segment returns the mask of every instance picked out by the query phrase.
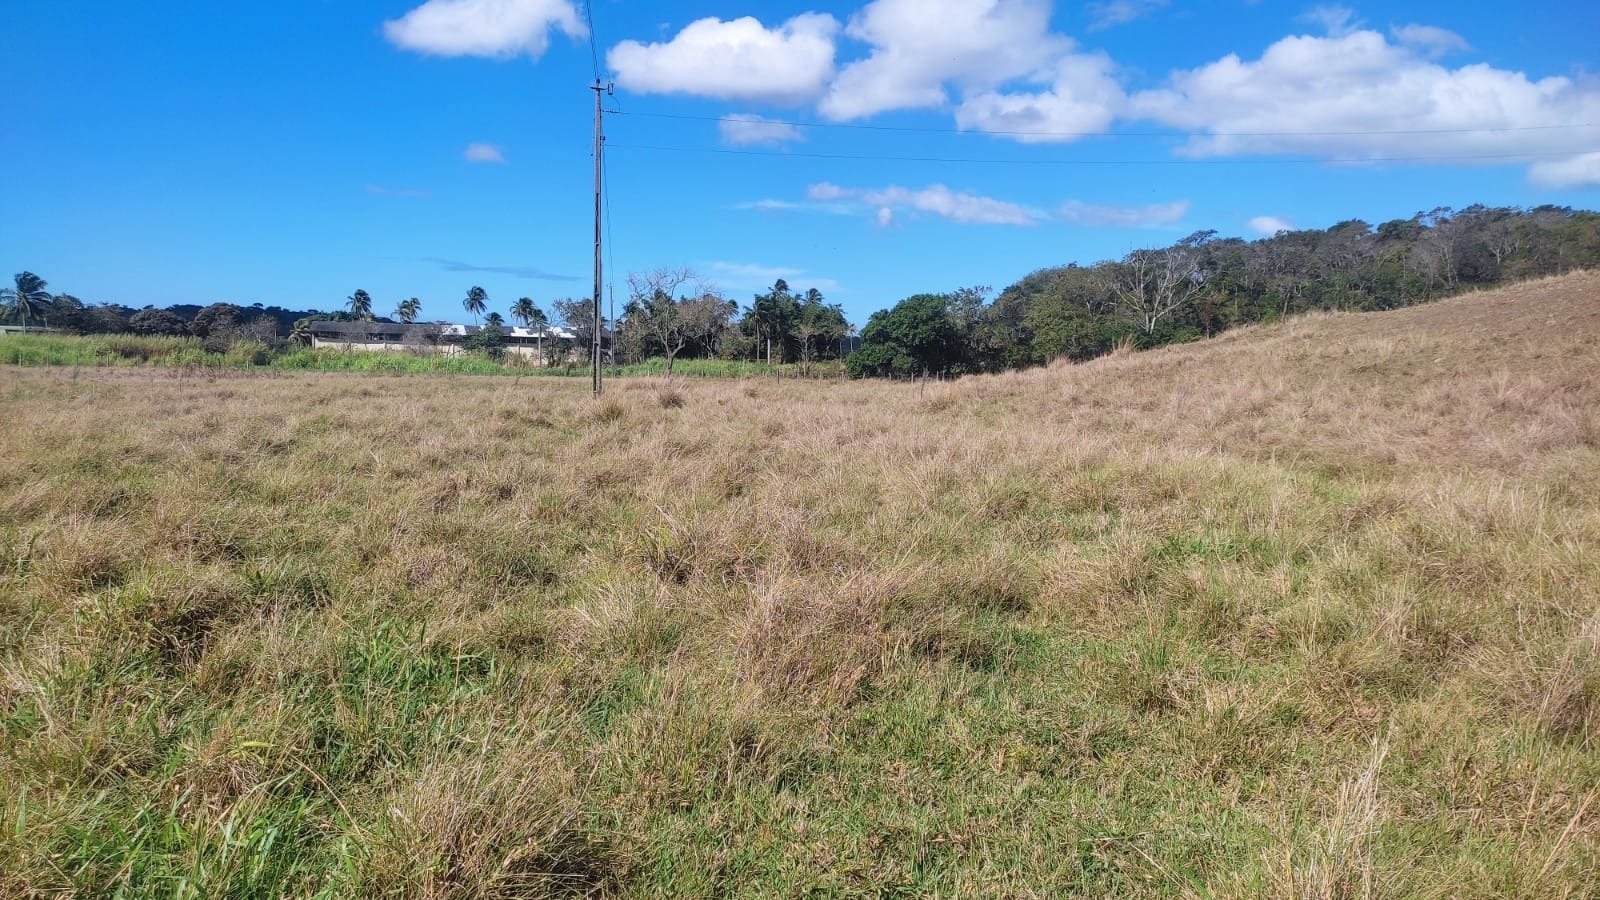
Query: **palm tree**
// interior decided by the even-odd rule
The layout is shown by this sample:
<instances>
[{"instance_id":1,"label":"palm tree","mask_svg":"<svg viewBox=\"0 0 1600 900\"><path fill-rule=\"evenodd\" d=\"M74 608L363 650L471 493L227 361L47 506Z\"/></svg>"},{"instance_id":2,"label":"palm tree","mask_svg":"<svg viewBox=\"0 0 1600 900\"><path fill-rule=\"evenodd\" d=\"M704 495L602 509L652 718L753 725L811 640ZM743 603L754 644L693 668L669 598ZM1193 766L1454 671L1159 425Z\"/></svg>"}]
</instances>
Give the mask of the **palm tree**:
<instances>
[{"instance_id":1,"label":"palm tree","mask_svg":"<svg viewBox=\"0 0 1600 900\"><path fill-rule=\"evenodd\" d=\"M372 301L370 296L364 289L358 289L348 299L348 306L352 315L358 319L365 321L372 321Z\"/></svg>"},{"instance_id":2,"label":"palm tree","mask_svg":"<svg viewBox=\"0 0 1600 900\"><path fill-rule=\"evenodd\" d=\"M542 346L542 339L544 328L548 321L546 315L531 298L522 297L511 308L512 316L522 322L524 327L531 330L538 326L536 345L536 357L538 364L543 365Z\"/></svg>"},{"instance_id":3,"label":"palm tree","mask_svg":"<svg viewBox=\"0 0 1600 900\"><path fill-rule=\"evenodd\" d=\"M288 339L299 347L309 347L313 342L310 319L306 318L295 321Z\"/></svg>"},{"instance_id":4,"label":"palm tree","mask_svg":"<svg viewBox=\"0 0 1600 900\"><path fill-rule=\"evenodd\" d=\"M27 328L30 312L46 316L53 296L46 290L47 282L33 273L25 271L14 276L15 288L0 289L0 302L8 306L20 319L25 332Z\"/></svg>"},{"instance_id":5,"label":"palm tree","mask_svg":"<svg viewBox=\"0 0 1600 900\"><path fill-rule=\"evenodd\" d=\"M421 306L420 300L414 296L398 304L395 314L403 324L414 324L420 312Z\"/></svg>"},{"instance_id":6,"label":"palm tree","mask_svg":"<svg viewBox=\"0 0 1600 900\"><path fill-rule=\"evenodd\" d=\"M525 328L531 328L533 320L538 308L531 298L523 297L516 301L510 308L511 316L522 323Z\"/></svg>"},{"instance_id":7,"label":"palm tree","mask_svg":"<svg viewBox=\"0 0 1600 900\"><path fill-rule=\"evenodd\" d=\"M463 301L464 308L473 315L476 324L480 315L484 312L487 306L488 294L479 286L472 286Z\"/></svg>"},{"instance_id":8,"label":"palm tree","mask_svg":"<svg viewBox=\"0 0 1600 900\"><path fill-rule=\"evenodd\" d=\"M503 327L504 319L499 312L490 312L486 318L486 326L498 329Z\"/></svg>"}]
</instances>

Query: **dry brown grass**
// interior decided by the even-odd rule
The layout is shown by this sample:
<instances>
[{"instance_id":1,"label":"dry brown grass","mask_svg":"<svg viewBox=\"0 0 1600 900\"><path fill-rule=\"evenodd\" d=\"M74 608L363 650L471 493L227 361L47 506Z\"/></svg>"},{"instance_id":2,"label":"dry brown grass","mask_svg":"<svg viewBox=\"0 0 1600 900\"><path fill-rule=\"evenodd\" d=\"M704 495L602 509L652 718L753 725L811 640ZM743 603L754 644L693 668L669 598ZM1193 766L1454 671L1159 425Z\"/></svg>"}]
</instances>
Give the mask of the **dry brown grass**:
<instances>
[{"instance_id":1,"label":"dry brown grass","mask_svg":"<svg viewBox=\"0 0 1600 900\"><path fill-rule=\"evenodd\" d=\"M1312 316L1184 347L942 385L775 381L620 381L597 403L580 384L473 378L318 375L209 378L159 371L0 370L0 718L0 894L183 893L447 896L825 894L1465 896L1597 896L1600 840L1600 276L1582 274L1385 314Z\"/></svg>"}]
</instances>

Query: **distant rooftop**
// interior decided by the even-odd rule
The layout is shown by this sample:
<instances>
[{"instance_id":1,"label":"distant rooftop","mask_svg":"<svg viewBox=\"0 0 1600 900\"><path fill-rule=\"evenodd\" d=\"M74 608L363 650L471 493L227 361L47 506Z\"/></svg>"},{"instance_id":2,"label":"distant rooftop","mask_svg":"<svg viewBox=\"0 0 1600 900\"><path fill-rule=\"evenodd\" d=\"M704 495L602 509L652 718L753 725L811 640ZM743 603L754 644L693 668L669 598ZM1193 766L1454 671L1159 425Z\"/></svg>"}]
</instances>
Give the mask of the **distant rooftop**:
<instances>
[{"instance_id":1,"label":"distant rooftop","mask_svg":"<svg viewBox=\"0 0 1600 900\"><path fill-rule=\"evenodd\" d=\"M423 338L429 336L448 338L464 338L481 332L485 326L448 323L419 323L415 324L321 320L310 323L310 330L315 335L332 338L342 337L351 340L403 342L408 338ZM547 325L543 330L518 327L501 327L509 339L533 341L544 339L572 340L576 335L568 329Z\"/></svg>"}]
</instances>

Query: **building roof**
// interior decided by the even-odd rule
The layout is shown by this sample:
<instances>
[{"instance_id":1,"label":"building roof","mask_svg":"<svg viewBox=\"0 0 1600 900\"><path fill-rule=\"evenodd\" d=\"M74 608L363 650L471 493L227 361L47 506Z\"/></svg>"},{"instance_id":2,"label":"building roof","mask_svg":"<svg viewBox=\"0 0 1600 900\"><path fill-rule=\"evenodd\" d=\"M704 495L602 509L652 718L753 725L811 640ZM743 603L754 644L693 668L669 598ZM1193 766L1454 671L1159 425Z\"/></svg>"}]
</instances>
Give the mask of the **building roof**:
<instances>
[{"instance_id":1,"label":"building roof","mask_svg":"<svg viewBox=\"0 0 1600 900\"><path fill-rule=\"evenodd\" d=\"M432 335L444 338L465 338L483 330L483 326L446 323L427 323L415 324L321 320L310 323L311 333L319 336L372 341L403 341L408 338ZM518 327L502 328L508 338L532 341L543 339L574 340L575 334L568 329L547 325L543 331Z\"/></svg>"}]
</instances>

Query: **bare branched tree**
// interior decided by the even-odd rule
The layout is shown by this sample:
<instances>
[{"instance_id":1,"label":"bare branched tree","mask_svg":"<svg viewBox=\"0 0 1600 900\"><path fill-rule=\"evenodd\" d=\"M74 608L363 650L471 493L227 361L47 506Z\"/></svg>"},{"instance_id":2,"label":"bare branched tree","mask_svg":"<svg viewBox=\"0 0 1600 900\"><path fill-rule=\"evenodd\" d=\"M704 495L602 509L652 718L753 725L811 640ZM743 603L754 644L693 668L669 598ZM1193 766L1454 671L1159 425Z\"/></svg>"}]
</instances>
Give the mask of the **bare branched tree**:
<instances>
[{"instance_id":1,"label":"bare branched tree","mask_svg":"<svg viewBox=\"0 0 1600 900\"><path fill-rule=\"evenodd\" d=\"M726 304L713 288L690 267L660 267L646 272L629 274L630 306L641 328L663 346L668 378L672 376L676 357L689 342L716 329L716 315L726 316Z\"/></svg>"},{"instance_id":2,"label":"bare branched tree","mask_svg":"<svg viewBox=\"0 0 1600 900\"><path fill-rule=\"evenodd\" d=\"M1199 265L1196 252L1190 247L1180 245L1157 250L1138 250L1131 253L1110 271L1109 285L1116 295L1119 307L1147 333L1152 333L1161 322L1194 301L1202 292L1205 282L1204 274Z\"/></svg>"}]
</instances>

